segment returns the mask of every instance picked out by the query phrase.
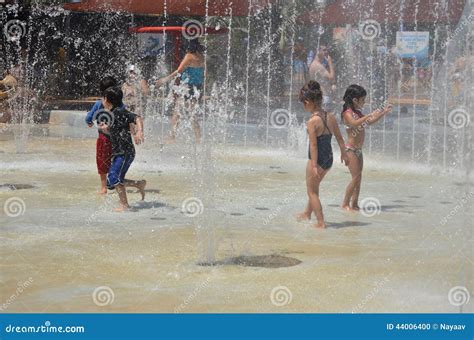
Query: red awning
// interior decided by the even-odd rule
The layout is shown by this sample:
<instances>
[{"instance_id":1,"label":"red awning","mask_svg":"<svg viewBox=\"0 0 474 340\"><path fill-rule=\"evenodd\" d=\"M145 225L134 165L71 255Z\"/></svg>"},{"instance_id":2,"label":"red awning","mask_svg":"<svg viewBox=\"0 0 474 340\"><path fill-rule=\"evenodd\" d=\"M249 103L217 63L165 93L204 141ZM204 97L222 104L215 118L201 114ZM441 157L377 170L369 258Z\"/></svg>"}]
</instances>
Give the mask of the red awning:
<instances>
[{"instance_id":1,"label":"red awning","mask_svg":"<svg viewBox=\"0 0 474 340\"><path fill-rule=\"evenodd\" d=\"M297 22L301 24L316 25L320 24L325 25L329 24L342 26L346 24L356 24L369 19L375 20L382 25L386 22L390 24L398 23L402 20L405 23L415 23L415 18L417 23L455 23L459 21L465 5L466 0L452 0L446 1L447 6L443 7L439 0L371 0L357 1L337 0L320 10L309 11L297 18ZM403 12L400 11L400 6L403 1Z\"/></svg>"},{"instance_id":2,"label":"red awning","mask_svg":"<svg viewBox=\"0 0 474 340\"><path fill-rule=\"evenodd\" d=\"M206 16L206 2L208 1L208 12L209 16L227 16L231 14L231 10L233 16L244 16L248 15L249 9L249 0L83 0L81 2L65 4L62 6L67 10L85 12L94 12L117 11L148 15L163 15L165 7L168 15L199 16ZM251 12L252 12L267 5L270 0L252 0Z\"/></svg>"}]
</instances>

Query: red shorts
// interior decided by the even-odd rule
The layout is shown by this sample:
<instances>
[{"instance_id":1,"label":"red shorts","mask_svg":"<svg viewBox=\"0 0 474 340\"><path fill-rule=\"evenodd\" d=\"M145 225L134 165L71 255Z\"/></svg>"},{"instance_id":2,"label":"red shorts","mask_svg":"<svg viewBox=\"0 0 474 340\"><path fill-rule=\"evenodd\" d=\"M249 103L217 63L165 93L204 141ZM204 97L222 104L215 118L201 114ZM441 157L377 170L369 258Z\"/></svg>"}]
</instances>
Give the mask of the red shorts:
<instances>
[{"instance_id":1,"label":"red shorts","mask_svg":"<svg viewBox=\"0 0 474 340\"><path fill-rule=\"evenodd\" d=\"M111 163L112 155L112 145L110 140L103 134L99 134L96 145L96 161L99 174L108 174Z\"/></svg>"}]
</instances>

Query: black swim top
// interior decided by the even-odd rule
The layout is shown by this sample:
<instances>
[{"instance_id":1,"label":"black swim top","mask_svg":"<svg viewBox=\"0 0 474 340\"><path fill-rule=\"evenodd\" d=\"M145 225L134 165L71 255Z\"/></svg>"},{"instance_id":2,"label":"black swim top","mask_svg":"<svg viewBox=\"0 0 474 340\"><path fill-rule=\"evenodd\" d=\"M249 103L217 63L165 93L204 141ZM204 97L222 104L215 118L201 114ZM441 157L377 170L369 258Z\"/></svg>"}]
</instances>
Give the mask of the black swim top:
<instances>
[{"instance_id":1,"label":"black swim top","mask_svg":"<svg viewBox=\"0 0 474 340\"><path fill-rule=\"evenodd\" d=\"M318 158L317 163L321 168L325 170L331 168L333 161L333 154L331 142L332 138L332 134L329 129L327 125L327 112L325 112L324 117L321 117L324 125L324 129L321 135L317 137L317 142ZM312 160L311 159L311 151L309 146L308 155L308 159ZM325 133L326 129L328 133Z\"/></svg>"}]
</instances>

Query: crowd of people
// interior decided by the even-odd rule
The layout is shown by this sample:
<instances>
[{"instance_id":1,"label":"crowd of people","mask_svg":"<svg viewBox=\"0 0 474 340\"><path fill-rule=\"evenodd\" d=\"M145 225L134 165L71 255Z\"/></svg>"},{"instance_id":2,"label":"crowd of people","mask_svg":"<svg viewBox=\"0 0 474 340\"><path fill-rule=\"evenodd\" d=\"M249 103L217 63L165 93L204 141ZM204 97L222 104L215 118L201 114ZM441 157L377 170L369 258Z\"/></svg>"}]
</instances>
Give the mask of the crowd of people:
<instances>
[{"instance_id":1,"label":"crowd of people","mask_svg":"<svg viewBox=\"0 0 474 340\"><path fill-rule=\"evenodd\" d=\"M306 111L312 114L306 124L309 138L308 157L306 176L308 202L305 211L298 215L298 220L310 220L313 213L317 220L316 227L325 228L325 222L319 192L319 185L333 165L332 136L334 136L340 149L341 160L349 169L351 178L342 201L342 208L349 211L359 211L359 198L364 160L363 155L363 147L366 127L375 123L391 111L391 105L386 105L365 116L362 112L368 92L360 85L350 85L344 93L340 121L346 130L347 138L343 138L335 113L338 109L336 105L336 70L327 46L320 45L311 61L298 64L305 75L302 79L305 83L298 96ZM150 91L148 82L142 79L134 66L129 66L125 80L121 85L115 77L107 76L99 81L100 98L86 115L86 123L89 127L98 126L98 135L96 146L96 162L101 185L99 193L104 195L109 190L117 190L120 202L117 212L129 209L126 187L136 187L144 200L145 194L146 180L137 181L126 179L126 175L135 157L135 144L140 144L144 142L143 120ZM196 110L203 96L206 76L205 71L204 48L197 40L192 40L188 45L185 55L178 68L170 74L156 81L154 85L158 88L172 82L173 95L175 102L171 130L167 141L174 142L176 138L177 128L181 119L188 119L191 123L194 131L196 144L200 142L201 133ZM11 102L15 97L22 96L20 76L17 69L13 68L5 73L0 83L0 123L11 122L13 116ZM450 74L454 81L458 99L464 93L458 84L462 78L462 71L466 66L465 59L458 59ZM301 53L297 60L302 59L305 54Z\"/></svg>"},{"instance_id":2,"label":"crowd of people","mask_svg":"<svg viewBox=\"0 0 474 340\"><path fill-rule=\"evenodd\" d=\"M363 164L363 146L365 134L365 127L375 123L391 110L391 105L366 115L362 113L367 93L365 89L358 85L350 85L343 96L344 104L340 118L347 131L347 143L344 139L340 131L338 122L334 114L334 67L326 47L322 45L309 68L314 79L306 83L301 90L299 98L307 112L311 114L307 122L307 130L309 137L309 147L306 174L308 201L305 211L297 216L298 220L310 220L313 213L317 220L316 227L322 228L326 227L319 195L319 185L333 165L332 136L335 136L340 149L341 161L349 168L352 178L346 189L341 208L350 211L356 211L360 209L358 202L361 184ZM149 91L145 82L137 78L133 66L129 71L127 80L120 86L112 76L102 79L99 86L103 98L96 102L86 117L86 122L91 128L96 121L99 133L96 145L96 161L101 184L100 194L106 194L108 189L117 191L120 203L116 211L124 211L129 208L126 187L136 187L144 200L146 180L127 180L126 175L135 157L134 141L138 145L144 142L142 109L145 98ZM180 112L173 116L170 138L174 140L179 119L186 111L195 131L196 144L201 139L197 118L192 113L202 97L205 77L204 59L202 46L197 42L189 44L187 52L178 68L169 75L158 80L155 85L159 87L173 80L181 90L175 92L175 100L181 103Z\"/></svg>"}]
</instances>

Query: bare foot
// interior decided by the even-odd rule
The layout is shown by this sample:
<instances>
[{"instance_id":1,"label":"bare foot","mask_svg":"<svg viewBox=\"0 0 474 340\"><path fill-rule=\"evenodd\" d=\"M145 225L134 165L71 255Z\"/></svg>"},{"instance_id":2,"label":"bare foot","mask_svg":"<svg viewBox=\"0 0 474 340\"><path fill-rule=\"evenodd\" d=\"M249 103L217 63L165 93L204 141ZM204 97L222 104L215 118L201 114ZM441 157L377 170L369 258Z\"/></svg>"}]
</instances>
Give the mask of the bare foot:
<instances>
[{"instance_id":1,"label":"bare foot","mask_svg":"<svg viewBox=\"0 0 474 340\"><path fill-rule=\"evenodd\" d=\"M325 223L324 222L320 222L318 223L313 225L313 227L320 229L325 229L326 227Z\"/></svg>"},{"instance_id":2,"label":"bare foot","mask_svg":"<svg viewBox=\"0 0 474 340\"><path fill-rule=\"evenodd\" d=\"M352 210L349 205L342 205L342 209L346 211L352 211Z\"/></svg>"},{"instance_id":3,"label":"bare foot","mask_svg":"<svg viewBox=\"0 0 474 340\"><path fill-rule=\"evenodd\" d=\"M354 211L360 211L360 207L357 205L353 205L351 209Z\"/></svg>"},{"instance_id":4,"label":"bare foot","mask_svg":"<svg viewBox=\"0 0 474 340\"><path fill-rule=\"evenodd\" d=\"M142 197L142 201L144 200L145 196L145 188L147 183L146 180L141 180L139 185L139 189L138 187L140 193Z\"/></svg>"},{"instance_id":5,"label":"bare foot","mask_svg":"<svg viewBox=\"0 0 474 340\"><path fill-rule=\"evenodd\" d=\"M113 209L113 212L124 212L129 210L130 206L125 206L121 205L120 207Z\"/></svg>"},{"instance_id":6,"label":"bare foot","mask_svg":"<svg viewBox=\"0 0 474 340\"><path fill-rule=\"evenodd\" d=\"M131 209L130 208L129 204L128 206L125 206L121 205L120 207L116 208L113 210L111 211L116 212L124 212L129 210L127 209Z\"/></svg>"},{"instance_id":7,"label":"bare foot","mask_svg":"<svg viewBox=\"0 0 474 340\"><path fill-rule=\"evenodd\" d=\"M311 219L311 215L306 213L307 212L302 212L304 213L300 213L296 215L296 218L298 222L309 221Z\"/></svg>"},{"instance_id":8,"label":"bare foot","mask_svg":"<svg viewBox=\"0 0 474 340\"><path fill-rule=\"evenodd\" d=\"M102 190L97 193L99 195L106 195L107 194L107 190L105 189L106 190Z\"/></svg>"}]
</instances>

